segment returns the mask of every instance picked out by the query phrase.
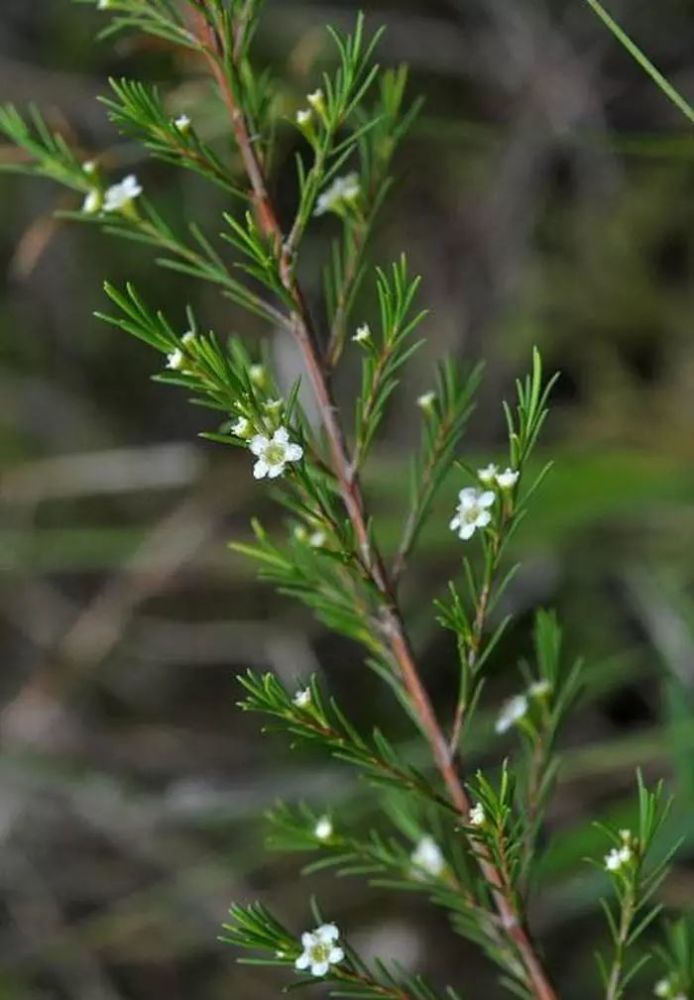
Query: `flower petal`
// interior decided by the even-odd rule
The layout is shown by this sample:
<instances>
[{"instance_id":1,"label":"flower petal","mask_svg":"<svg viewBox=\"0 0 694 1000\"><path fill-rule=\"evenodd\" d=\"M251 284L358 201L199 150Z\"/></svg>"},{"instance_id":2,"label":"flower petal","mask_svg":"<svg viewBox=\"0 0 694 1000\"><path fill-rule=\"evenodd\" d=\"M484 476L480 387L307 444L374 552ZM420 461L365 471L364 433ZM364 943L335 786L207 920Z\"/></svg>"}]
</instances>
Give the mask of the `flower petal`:
<instances>
[{"instance_id":1,"label":"flower petal","mask_svg":"<svg viewBox=\"0 0 694 1000\"><path fill-rule=\"evenodd\" d=\"M285 444L289 442L289 435L287 429L281 425L275 432L273 436L273 443Z\"/></svg>"},{"instance_id":2,"label":"flower petal","mask_svg":"<svg viewBox=\"0 0 694 1000\"><path fill-rule=\"evenodd\" d=\"M492 518L491 513L487 510L481 510L477 517L475 521L475 527L481 528L487 526L491 522Z\"/></svg>"},{"instance_id":3,"label":"flower petal","mask_svg":"<svg viewBox=\"0 0 694 1000\"><path fill-rule=\"evenodd\" d=\"M326 975L329 970L329 963L325 960L324 962L314 963L311 968L311 973L316 977L322 977Z\"/></svg>"},{"instance_id":4,"label":"flower petal","mask_svg":"<svg viewBox=\"0 0 694 1000\"><path fill-rule=\"evenodd\" d=\"M311 963L310 955L305 951L295 962L295 968L301 971L307 969Z\"/></svg>"},{"instance_id":5,"label":"flower petal","mask_svg":"<svg viewBox=\"0 0 694 1000\"><path fill-rule=\"evenodd\" d=\"M316 935L320 938L321 942L327 943L335 941L339 938L340 934L339 930L336 925L331 923L322 925L316 932Z\"/></svg>"},{"instance_id":6,"label":"flower petal","mask_svg":"<svg viewBox=\"0 0 694 1000\"><path fill-rule=\"evenodd\" d=\"M270 442L269 442L268 438L262 435L255 435L249 442L249 447L252 453L258 456L266 449Z\"/></svg>"},{"instance_id":7,"label":"flower petal","mask_svg":"<svg viewBox=\"0 0 694 1000\"><path fill-rule=\"evenodd\" d=\"M343 961L344 957L344 952L342 948L338 947L333 947L329 953L328 960L330 964L337 964Z\"/></svg>"},{"instance_id":8,"label":"flower petal","mask_svg":"<svg viewBox=\"0 0 694 1000\"><path fill-rule=\"evenodd\" d=\"M462 489L459 493L459 499L462 507L466 507L476 501L478 493L477 489L470 487Z\"/></svg>"},{"instance_id":9,"label":"flower petal","mask_svg":"<svg viewBox=\"0 0 694 1000\"><path fill-rule=\"evenodd\" d=\"M303 947L307 950L311 948L316 942L315 935L309 932L304 932L301 937L301 942Z\"/></svg>"},{"instance_id":10,"label":"flower petal","mask_svg":"<svg viewBox=\"0 0 694 1000\"><path fill-rule=\"evenodd\" d=\"M280 463L282 464L269 466L268 476L272 479L276 478L282 475L285 469L284 463Z\"/></svg>"},{"instance_id":11,"label":"flower petal","mask_svg":"<svg viewBox=\"0 0 694 1000\"><path fill-rule=\"evenodd\" d=\"M253 474L255 479L261 479L265 477L269 472L269 468L267 464L263 459L259 459L254 465Z\"/></svg>"},{"instance_id":12,"label":"flower petal","mask_svg":"<svg viewBox=\"0 0 694 1000\"><path fill-rule=\"evenodd\" d=\"M450 529L454 531L458 529L461 525L461 518L457 513L452 519L449 524Z\"/></svg>"},{"instance_id":13,"label":"flower petal","mask_svg":"<svg viewBox=\"0 0 694 1000\"><path fill-rule=\"evenodd\" d=\"M463 524L460 530L459 537L463 540L469 540L473 536L476 529L476 524Z\"/></svg>"},{"instance_id":14,"label":"flower petal","mask_svg":"<svg viewBox=\"0 0 694 1000\"><path fill-rule=\"evenodd\" d=\"M285 451L285 457L286 461L292 461L292 462L300 460L303 456L303 448L297 444L289 444Z\"/></svg>"},{"instance_id":15,"label":"flower petal","mask_svg":"<svg viewBox=\"0 0 694 1000\"><path fill-rule=\"evenodd\" d=\"M492 491L485 491L479 496L478 501L479 505L483 507L489 507L494 504L496 498L496 494Z\"/></svg>"}]
</instances>

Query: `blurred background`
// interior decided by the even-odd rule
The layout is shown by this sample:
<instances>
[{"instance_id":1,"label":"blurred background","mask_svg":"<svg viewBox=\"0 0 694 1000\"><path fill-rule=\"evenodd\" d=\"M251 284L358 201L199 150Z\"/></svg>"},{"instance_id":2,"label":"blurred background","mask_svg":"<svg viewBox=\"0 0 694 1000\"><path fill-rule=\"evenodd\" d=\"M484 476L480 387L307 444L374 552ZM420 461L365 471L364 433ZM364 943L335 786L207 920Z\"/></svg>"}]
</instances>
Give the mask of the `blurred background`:
<instances>
[{"instance_id":1,"label":"blurred background","mask_svg":"<svg viewBox=\"0 0 694 1000\"><path fill-rule=\"evenodd\" d=\"M247 455L198 440L210 417L170 388L151 382L153 353L92 317L104 304L101 283L131 280L184 329L186 302L217 332L265 332L210 290L156 268L149 251L52 218L73 201L47 183L3 175L0 181L0 789L0 998L11 1000L208 1000L277 997L282 982L267 971L235 966L233 952L215 941L230 901L262 898L291 926L303 930L314 891L359 944L412 965L441 982L477 984L467 996L500 996L493 973L426 903L329 877L298 878L302 859L264 854L262 812L279 797L300 798L368 823L371 804L349 770L287 747L236 709L236 674L248 666L276 671L289 685L317 671L365 727L377 718L405 741L413 736L353 649L327 635L307 612L255 581L253 568L227 549L228 540L246 537L252 514L281 526L265 491L251 480ZM546 835L543 881L532 915L565 998L598 996L592 956L605 931L597 901L607 882L582 860L605 852L594 819L629 822L636 765L650 778L664 777L678 798L666 835L685 838L662 901L673 908L692 906L694 829L694 340L694 143L686 124L579 0L382 0L364 5L371 25L387 24L380 59L412 66L411 95L424 94L427 102L396 163L397 183L370 252L382 264L406 250L423 281L427 344L406 378L366 477L386 547L394 541L419 420L413 400L430 386L434 361L446 349L463 361L484 360L487 374L466 446L471 462L502 457L501 402L539 344L548 368L562 371L542 451L556 463L515 541L512 556L523 564L505 603L516 619L495 659L484 703L485 719L518 684L515 661L529 651L533 607L554 606L565 626L567 657L586 657L586 700L565 735L566 756ZM157 206L175 224L194 215L214 234L225 197L150 160L115 136L96 97L110 74L159 82L175 112L189 112L229 156L225 126L198 65L140 37L96 42L104 15L66 0L3 0L0 16L0 97L23 106L32 101L88 155L99 153L114 171L135 170ZM281 81L288 116L315 85L327 51L324 23L349 27L359 4L269 0L257 44L258 57ZM456 689L451 646L434 622L431 603L459 567L446 525L459 482L446 483L407 579L405 601L430 688L444 714ZM694 5L688 0L613 0L611 10L690 100L694 94ZM332 223L321 220L305 246L304 280L315 295ZM294 138L280 141L277 192L286 212L292 207ZM471 768L500 756L484 724L466 764ZM359 359L349 351L338 390L345 403L353 398ZM277 337L272 354L287 378L297 366L289 345ZM367 287L356 318L368 319L372 302Z\"/></svg>"}]
</instances>

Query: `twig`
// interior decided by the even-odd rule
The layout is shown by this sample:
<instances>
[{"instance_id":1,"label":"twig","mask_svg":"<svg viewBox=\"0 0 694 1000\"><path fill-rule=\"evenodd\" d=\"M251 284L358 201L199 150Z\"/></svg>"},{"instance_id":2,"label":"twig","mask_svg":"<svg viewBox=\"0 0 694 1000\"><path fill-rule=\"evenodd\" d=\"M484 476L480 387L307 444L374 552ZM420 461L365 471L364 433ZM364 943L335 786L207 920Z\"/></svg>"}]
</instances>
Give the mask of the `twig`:
<instances>
[{"instance_id":1,"label":"twig","mask_svg":"<svg viewBox=\"0 0 694 1000\"><path fill-rule=\"evenodd\" d=\"M310 315L293 270L294 261L285 252L281 227L245 118L223 68L224 52L219 50L220 42L204 16L198 15L199 39L208 62L222 92L252 191L259 222L267 235L273 238L280 253L280 278L293 304L292 331L304 360L316 398L328 441L338 485L366 567L382 599L381 627L406 688L423 732L429 743L434 760L457 812L467 821L471 803L449 754L447 743L426 690L422 682L382 558L370 534L359 476L352 473L352 466ZM501 878L486 850L478 852L479 867L491 890L504 932L517 948L536 1000L556 1000L556 995L513 902L504 892Z\"/></svg>"}]
</instances>

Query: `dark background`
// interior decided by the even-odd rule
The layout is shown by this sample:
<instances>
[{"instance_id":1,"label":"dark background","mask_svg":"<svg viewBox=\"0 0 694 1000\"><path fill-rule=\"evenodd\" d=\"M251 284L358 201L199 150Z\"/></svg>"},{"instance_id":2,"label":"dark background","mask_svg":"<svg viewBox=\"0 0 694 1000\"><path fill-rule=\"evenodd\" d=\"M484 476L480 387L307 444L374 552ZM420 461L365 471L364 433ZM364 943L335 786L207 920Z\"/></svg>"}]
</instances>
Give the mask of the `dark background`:
<instances>
[{"instance_id":1,"label":"dark background","mask_svg":"<svg viewBox=\"0 0 694 1000\"><path fill-rule=\"evenodd\" d=\"M497 996L492 973L426 904L325 877L299 881L300 859L263 854L260 815L277 797L302 798L368 824L370 806L347 770L287 749L281 737L260 737L257 720L238 713L235 674L249 666L276 671L289 685L318 671L364 726L377 719L406 741L412 735L353 650L338 642L288 599L276 597L225 544L246 535L252 514L279 521L264 490L252 481L247 455L197 440L210 421L175 391L149 381L156 362L149 351L91 316L104 305L101 282L130 280L180 324L187 301L218 332L264 332L213 292L155 268L149 252L52 219L53 210L75 202L45 182L0 177L0 644L0 998L10 1000L200 1000L276 997L280 983L270 972L236 967L233 953L215 941L229 901L261 898L299 932L308 923L308 896L315 891L360 947L401 960L476 997ZM413 400L430 386L432 363L444 351L486 363L485 382L467 445L467 458L487 464L503 444L500 402L539 344L548 368L562 370L542 451L557 462L514 545L522 566L507 599L517 619L494 661L483 707L487 724L501 698L518 685L513 663L528 650L532 607L555 605L566 628L567 655L584 655L589 683L584 705L566 731L566 760L547 832L547 855L532 917L565 998L599 996L592 955L604 932L596 902L607 881L582 860L606 851L592 820L629 821L635 765L666 779L677 797L668 832L685 838L662 901L676 908L691 906L694 833L694 636L692 620L694 346L693 341L694 143L689 125L604 30L582 0L455 0L428 2L366 3L370 25L387 24L380 59L412 66L411 95L425 94L425 109L396 162L397 185L371 249L374 262L389 262L405 249L423 281L427 345L410 370L368 471L367 485L386 543L393 542L418 422ZM31 100L88 155L100 152L115 175L134 168L157 206L174 221L198 217L214 232L224 198L152 161L114 135L96 98L111 73L159 81L174 111L188 110L226 152L225 125L197 65L141 38L94 41L105 15L64 0L1 0L0 97L24 105ZM434 622L431 603L459 565L447 526L458 483L447 484L409 576L404 599L429 686L445 714L455 687L452 650ZM258 58L278 75L288 116L316 84L326 45L323 24L350 25L357 5L269 1L257 44ZM611 10L685 95L694 96L692 4L683 0L613 0ZM285 212L292 208L294 139L289 129L280 144L276 191ZM330 222L310 234L303 264L306 286L316 295ZM358 358L348 350L339 392L346 405L353 399ZM467 766L499 760L486 725ZM273 358L286 377L297 365L290 346L275 336ZM633 995L649 996L655 969ZM371 301L366 293L357 315L368 318Z\"/></svg>"}]
</instances>

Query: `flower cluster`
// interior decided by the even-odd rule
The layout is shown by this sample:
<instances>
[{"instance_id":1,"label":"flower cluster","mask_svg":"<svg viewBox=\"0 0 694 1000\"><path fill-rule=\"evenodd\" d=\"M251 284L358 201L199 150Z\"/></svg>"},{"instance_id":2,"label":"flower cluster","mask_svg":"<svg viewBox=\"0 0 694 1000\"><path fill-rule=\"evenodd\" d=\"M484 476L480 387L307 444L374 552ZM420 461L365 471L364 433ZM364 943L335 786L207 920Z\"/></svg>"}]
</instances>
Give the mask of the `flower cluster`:
<instances>
[{"instance_id":1,"label":"flower cluster","mask_svg":"<svg viewBox=\"0 0 694 1000\"><path fill-rule=\"evenodd\" d=\"M480 481L483 485L490 486L494 485L503 490L507 490L513 488L516 484L519 478L520 472L507 467L502 473L495 464L491 463L486 467L479 470L477 474Z\"/></svg>"},{"instance_id":2,"label":"flower cluster","mask_svg":"<svg viewBox=\"0 0 694 1000\"><path fill-rule=\"evenodd\" d=\"M620 831L621 845L610 850L604 859L604 863L605 869L609 872L615 873L620 871L631 863L634 857L634 853L632 844L633 840L631 832L627 830Z\"/></svg>"},{"instance_id":3,"label":"flower cluster","mask_svg":"<svg viewBox=\"0 0 694 1000\"><path fill-rule=\"evenodd\" d=\"M85 197L81 210L86 214L93 215L101 212L110 213L128 211L133 203L144 191L135 174L130 174L118 183L107 188L105 192L96 184L90 189ZM88 161L83 166L83 170L88 175L93 177L96 173L96 164L92 161Z\"/></svg>"},{"instance_id":4,"label":"flower cluster","mask_svg":"<svg viewBox=\"0 0 694 1000\"><path fill-rule=\"evenodd\" d=\"M295 966L298 971L309 970L314 977L323 977L327 975L331 965L336 965L343 961L345 956L342 948L337 945L340 936L340 932L335 924L324 924L311 932L305 932L301 937L302 953L296 961Z\"/></svg>"}]
</instances>

